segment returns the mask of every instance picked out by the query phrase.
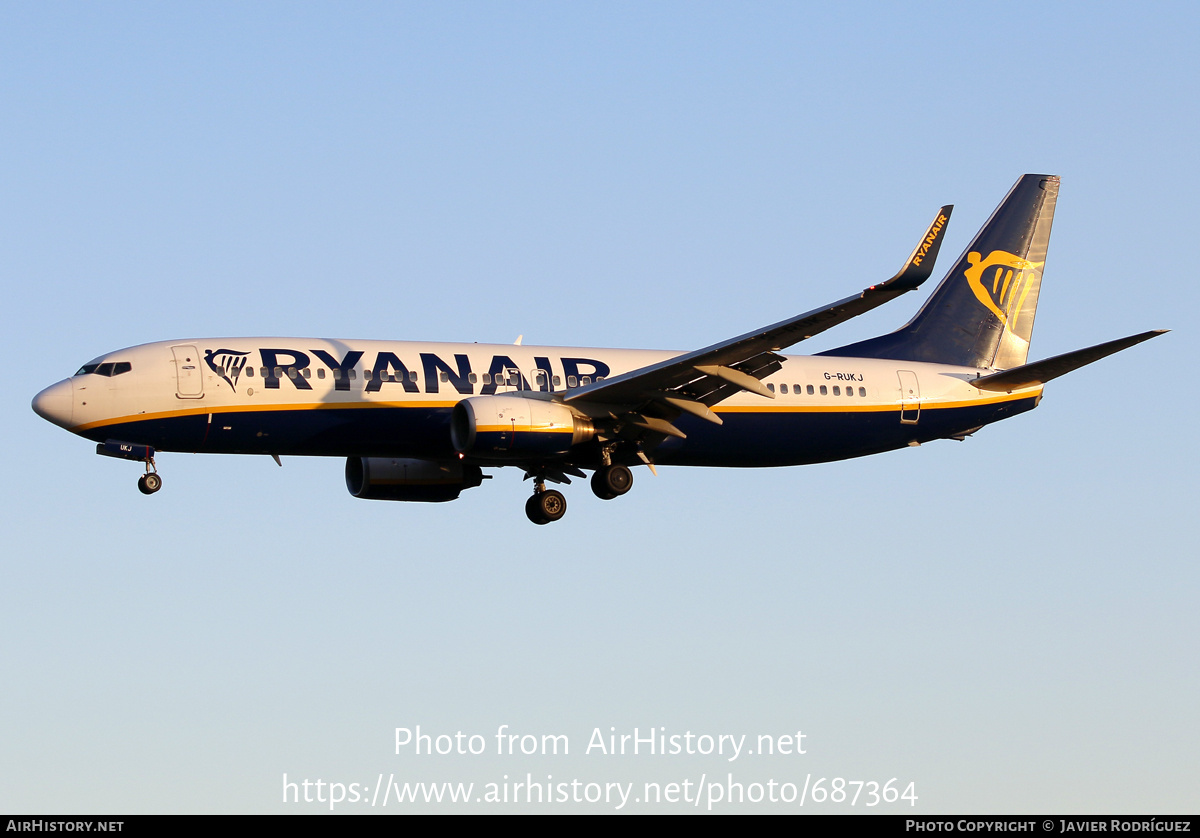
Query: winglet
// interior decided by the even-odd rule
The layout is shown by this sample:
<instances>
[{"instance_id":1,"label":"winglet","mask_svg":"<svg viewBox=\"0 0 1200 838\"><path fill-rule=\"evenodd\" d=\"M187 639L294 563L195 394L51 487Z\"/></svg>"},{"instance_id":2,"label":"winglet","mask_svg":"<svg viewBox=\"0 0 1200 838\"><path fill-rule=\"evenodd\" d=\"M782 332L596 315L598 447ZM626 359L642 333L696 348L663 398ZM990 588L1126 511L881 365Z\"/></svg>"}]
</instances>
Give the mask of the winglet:
<instances>
[{"instance_id":1,"label":"winglet","mask_svg":"<svg viewBox=\"0 0 1200 838\"><path fill-rule=\"evenodd\" d=\"M884 284L896 290L913 290L931 276L948 222L953 209L953 205L942 206L919 243L899 272Z\"/></svg>"}]
</instances>

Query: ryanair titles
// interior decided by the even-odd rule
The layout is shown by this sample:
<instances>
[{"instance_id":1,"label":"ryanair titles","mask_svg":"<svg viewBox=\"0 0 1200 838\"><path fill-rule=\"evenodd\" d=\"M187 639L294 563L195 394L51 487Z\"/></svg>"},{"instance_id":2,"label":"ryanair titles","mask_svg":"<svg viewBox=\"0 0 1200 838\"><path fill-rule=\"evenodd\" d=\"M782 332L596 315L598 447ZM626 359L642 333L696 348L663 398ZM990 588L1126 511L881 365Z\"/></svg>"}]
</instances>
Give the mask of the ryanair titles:
<instances>
[{"instance_id":1,"label":"ryanair titles","mask_svg":"<svg viewBox=\"0 0 1200 838\"><path fill-rule=\"evenodd\" d=\"M580 357L559 357L554 365L547 356L534 356L532 367L524 367L507 355L492 355L484 372L473 371L470 355L455 352L451 362L430 351L403 358L391 351L377 351L370 357L361 350L348 350L338 355L324 349L261 348L251 352L219 348L205 350L205 361L208 367L236 392L241 379L260 377L264 389L279 389L284 381L299 390L312 390L311 378L331 379L335 390L348 391L361 376L365 392L379 392L386 386L399 386L407 393L439 393L443 387L463 395L475 394L480 383L479 395L495 394L497 388L546 391L561 388L563 381L569 387L584 385L609 375L610 367L600 360Z\"/></svg>"},{"instance_id":2,"label":"ryanair titles","mask_svg":"<svg viewBox=\"0 0 1200 838\"><path fill-rule=\"evenodd\" d=\"M947 221L945 214L939 214L922 243L919 245L911 262L915 266L920 266L923 259L928 253L940 236Z\"/></svg>"}]
</instances>

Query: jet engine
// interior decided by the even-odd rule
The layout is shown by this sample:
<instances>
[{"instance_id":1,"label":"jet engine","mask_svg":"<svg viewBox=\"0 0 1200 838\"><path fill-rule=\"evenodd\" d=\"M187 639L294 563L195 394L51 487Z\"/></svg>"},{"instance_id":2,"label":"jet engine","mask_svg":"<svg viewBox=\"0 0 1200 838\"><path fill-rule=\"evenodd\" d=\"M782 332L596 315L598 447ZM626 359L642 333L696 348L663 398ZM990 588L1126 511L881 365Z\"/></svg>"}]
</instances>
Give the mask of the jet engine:
<instances>
[{"instance_id":1,"label":"jet engine","mask_svg":"<svg viewBox=\"0 0 1200 838\"><path fill-rule=\"evenodd\" d=\"M596 433L590 419L557 402L506 395L471 397L458 402L453 411L451 422L451 439L456 450L462 454L487 460L505 461L565 455L572 447L592 439Z\"/></svg>"},{"instance_id":2,"label":"jet engine","mask_svg":"<svg viewBox=\"0 0 1200 838\"><path fill-rule=\"evenodd\" d=\"M348 490L355 498L420 502L443 502L457 499L462 490L479 486L484 478L479 467L458 462L442 462L418 459L349 457L346 463L345 476Z\"/></svg>"}]
</instances>

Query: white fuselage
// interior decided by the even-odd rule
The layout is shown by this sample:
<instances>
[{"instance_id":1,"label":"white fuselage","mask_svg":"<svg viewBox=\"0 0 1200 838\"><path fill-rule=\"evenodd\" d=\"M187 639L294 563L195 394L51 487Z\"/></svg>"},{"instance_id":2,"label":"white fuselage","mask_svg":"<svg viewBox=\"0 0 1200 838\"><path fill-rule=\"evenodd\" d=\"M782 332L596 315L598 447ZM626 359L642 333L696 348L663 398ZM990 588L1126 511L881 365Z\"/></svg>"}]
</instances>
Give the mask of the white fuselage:
<instances>
[{"instance_id":1,"label":"white fuselage","mask_svg":"<svg viewBox=\"0 0 1200 838\"><path fill-rule=\"evenodd\" d=\"M504 345L272 338L219 338L152 343L105 354L84 367L93 369L51 386L34 401L39 413L77 434L99 441L115 439L151 445L160 450L358 456L405 456L437 459L453 456L446 427L448 413L461 398L509 393L555 399L594 381L651 365L680 354L662 351ZM681 420L687 438L664 440L655 458L660 462L752 466L785 465L843 458L961 433L1034 405L1041 387L1003 394L978 390L969 383L980 370L932 364L825 356L786 356L781 369L763 380L775 398L742 392L713 407L725 424Z\"/></svg>"}]
</instances>

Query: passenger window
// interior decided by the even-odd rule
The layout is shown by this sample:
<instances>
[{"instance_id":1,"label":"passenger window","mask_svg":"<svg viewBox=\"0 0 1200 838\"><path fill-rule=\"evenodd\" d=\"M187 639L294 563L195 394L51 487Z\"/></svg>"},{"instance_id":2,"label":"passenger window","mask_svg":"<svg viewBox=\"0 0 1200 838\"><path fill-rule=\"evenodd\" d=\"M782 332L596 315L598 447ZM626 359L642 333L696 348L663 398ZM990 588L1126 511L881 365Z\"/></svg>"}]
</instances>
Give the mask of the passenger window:
<instances>
[{"instance_id":1,"label":"passenger window","mask_svg":"<svg viewBox=\"0 0 1200 838\"><path fill-rule=\"evenodd\" d=\"M274 378L283 378L283 372L282 368L276 367L274 369Z\"/></svg>"},{"instance_id":2,"label":"passenger window","mask_svg":"<svg viewBox=\"0 0 1200 838\"><path fill-rule=\"evenodd\" d=\"M366 382L372 379L372 370L364 369L363 378Z\"/></svg>"},{"instance_id":3,"label":"passenger window","mask_svg":"<svg viewBox=\"0 0 1200 838\"><path fill-rule=\"evenodd\" d=\"M787 384L780 384L780 393L785 395L789 392Z\"/></svg>"},{"instance_id":4,"label":"passenger window","mask_svg":"<svg viewBox=\"0 0 1200 838\"><path fill-rule=\"evenodd\" d=\"M839 386L833 386L833 395L835 396L839 396L841 395L840 388Z\"/></svg>"},{"instance_id":5,"label":"passenger window","mask_svg":"<svg viewBox=\"0 0 1200 838\"><path fill-rule=\"evenodd\" d=\"M302 374L305 379L309 379L311 376L311 371L307 368L302 369Z\"/></svg>"},{"instance_id":6,"label":"passenger window","mask_svg":"<svg viewBox=\"0 0 1200 838\"><path fill-rule=\"evenodd\" d=\"M814 393L814 386L812 385L807 385L807 386L806 390L808 395L813 395Z\"/></svg>"},{"instance_id":7,"label":"passenger window","mask_svg":"<svg viewBox=\"0 0 1200 838\"><path fill-rule=\"evenodd\" d=\"M317 375L318 379L324 380L325 376L325 368L318 368Z\"/></svg>"},{"instance_id":8,"label":"passenger window","mask_svg":"<svg viewBox=\"0 0 1200 838\"><path fill-rule=\"evenodd\" d=\"M567 378L567 387L577 387L577 378L573 375L569 375Z\"/></svg>"},{"instance_id":9,"label":"passenger window","mask_svg":"<svg viewBox=\"0 0 1200 838\"><path fill-rule=\"evenodd\" d=\"M590 376L583 376L581 379L581 385L585 386L591 383L591 380Z\"/></svg>"},{"instance_id":10,"label":"passenger window","mask_svg":"<svg viewBox=\"0 0 1200 838\"><path fill-rule=\"evenodd\" d=\"M260 369L261 377L264 378L270 378L268 368L263 367Z\"/></svg>"},{"instance_id":11,"label":"passenger window","mask_svg":"<svg viewBox=\"0 0 1200 838\"><path fill-rule=\"evenodd\" d=\"M846 395L849 397L853 397L854 393L854 391L853 387L847 387L846 390Z\"/></svg>"},{"instance_id":12,"label":"passenger window","mask_svg":"<svg viewBox=\"0 0 1200 838\"><path fill-rule=\"evenodd\" d=\"M473 385L477 383L478 379L477 375L473 372L468 374L468 379L469 383Z\"/></svg>"},{"instance_id":13,"label":"passenger window","mask_svg":"<svg viewBox=\"0 0 1200 838\"><path fill-rule=\"evenodd\" d=\"M410 371L408 375L409 381L415 383L418 379L416 371Z\"/></svg>"},{"instance_id":14,"label":"passenger window","mask_svg":"<svg viewBox=\"0 0 1200 838\"><path fill-rule=\"evenodd\" d=\"M772 383L768 383L766 386L768 390L769 391L773 393L775 392L775 385Z\"/></svg>"},{"instance_id":15,"label":"passenger window","mask_svg":"<svg viewBox=\"0 0 1200 838\"><path fill-rule=\"evenodd\" d=\"M824 396L829 394L826 385L820 385L820 395Z\"/></svg>"},{"instance_id":16,"label":"passenger window","mask_svg":"<svg viewBox=\"0 0 1200 838\"><path fill-rule=\"evenodd\" d=\"M348 372L348 376L349 380L355 380L357 376L357 371L354 369L350 369Z\"/></svg>"},{"instance_id":17,"label":"passenger window","mask_svg":"<svg viewBox=\"0 0 1200 838\"><path fill-rule=\"evenodd\" d=\"M448 383L449 379L448 373L445 371L441 371L439 377L441 383Z\"/></svg>"},{"instance_id":18,"label":"passenger window","mask_svg":"<svg viewBox=\"0 0 1200 838\"><path fill-rule=\"evenodd\" d=\"M859 396L865 398L866 396L866 391L865 387L860 387L859 390Z\"/></svg>"},{"instance_id":19,"label":"passenger window","mask_svg":"<svg viewBox=\"0 0 1200 838\"><path fill-rule=\"evenodd\" d=\"M482 383L486 385L491 384L491 378L490 373L484 373L482 376Z\"/></svg>"},{"instance_id":20,"label":"passenger window","mask_svg":"<svg viewBox=\"0 0 1200 838\"><path fill-rule=\"evenodd\" d=\"M342 371L339 369L334 369L330 372L332 372L332 377L334 381L340 381L342 376Z\"/></svg>"},{"instance_id":21,"label":"passenger window","mask_svg":"<svg viewBox=\"0 0 1200 838\"><path fill-rule=\"evenodd\" d=\"M561 380L560 376L556 375L552 378L553 387L557 387L561 386Z\"/></svg>"}]
</instances>

